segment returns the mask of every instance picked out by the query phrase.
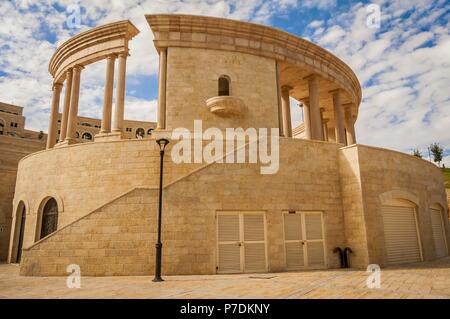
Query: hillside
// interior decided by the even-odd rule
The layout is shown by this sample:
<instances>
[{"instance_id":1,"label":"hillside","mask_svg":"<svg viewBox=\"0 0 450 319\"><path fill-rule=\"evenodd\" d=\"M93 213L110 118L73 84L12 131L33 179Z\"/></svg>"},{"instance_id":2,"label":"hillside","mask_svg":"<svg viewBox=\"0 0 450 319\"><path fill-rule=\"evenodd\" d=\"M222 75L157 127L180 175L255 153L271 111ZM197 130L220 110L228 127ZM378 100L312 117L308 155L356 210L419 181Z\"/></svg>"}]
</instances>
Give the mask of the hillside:
<instances>
[{"instance_id":1,"label":"hillside","mask_svg":"<svg viewBox=\"0 0 450 319\"><path fill-rule=\"evenodd\" d=\"M444 176L444 183L446 188L449 189L450 189L450 168L446 168L442 169Z\"/></svg>"}]
</instances>

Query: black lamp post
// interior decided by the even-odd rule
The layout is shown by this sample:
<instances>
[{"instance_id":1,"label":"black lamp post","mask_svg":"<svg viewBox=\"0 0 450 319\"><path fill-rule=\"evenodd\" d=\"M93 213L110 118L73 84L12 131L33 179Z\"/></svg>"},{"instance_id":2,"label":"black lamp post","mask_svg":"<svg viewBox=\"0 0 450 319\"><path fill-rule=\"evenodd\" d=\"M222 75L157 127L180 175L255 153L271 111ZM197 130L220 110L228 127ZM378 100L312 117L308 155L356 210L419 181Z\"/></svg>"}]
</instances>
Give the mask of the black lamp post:
<instances>
[{"instance_id":1,"label":"black lamp post","mask_svg":"<svg viewBox=\"0 0 450 319\"><path fill-rule=\"evenodd\" d=\"M164 152L165 148L170 141L164 138L156 139L157 144L159 145L160 151L160 174L159 195L159 199L158 222L158 229L157 242L155 246L156 247L155 264L155 276L152 282L159 282L164 280L161 277L161 269L162 253L161 230L162 208L162 203L163 181L163 164Z\"/></svg>"}]
</instances>

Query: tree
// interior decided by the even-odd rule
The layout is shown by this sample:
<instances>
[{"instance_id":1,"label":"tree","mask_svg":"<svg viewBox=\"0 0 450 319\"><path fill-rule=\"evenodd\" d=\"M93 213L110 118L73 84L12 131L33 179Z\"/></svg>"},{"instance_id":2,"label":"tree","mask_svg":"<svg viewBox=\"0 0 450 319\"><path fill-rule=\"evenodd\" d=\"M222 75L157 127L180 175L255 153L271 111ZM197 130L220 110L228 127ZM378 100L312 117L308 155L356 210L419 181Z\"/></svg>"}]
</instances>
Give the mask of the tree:
<instances>
[{"instance_id":1,"label":"tree","mask_svg":"<svg viewBox=\"0 0 450 319\"><path fill-rule=\"evenodd\" d=\"M419 158L422 158L422 154L418 148L414 149L413 150L413 155Z\"/></svg>"},{"instance_id":2,"label":"tree","mask_svg":"<svg viewBox=\"0 0 450 319\"><path fill-rule=\"evenodd\" d=\"M430 145L430 152L432 153L434 162L437 162L439 167L440 167L440 162L442 161L443 157L444 150L443 149L438 143L434 143Z\"/></svg>"}]
</instances>

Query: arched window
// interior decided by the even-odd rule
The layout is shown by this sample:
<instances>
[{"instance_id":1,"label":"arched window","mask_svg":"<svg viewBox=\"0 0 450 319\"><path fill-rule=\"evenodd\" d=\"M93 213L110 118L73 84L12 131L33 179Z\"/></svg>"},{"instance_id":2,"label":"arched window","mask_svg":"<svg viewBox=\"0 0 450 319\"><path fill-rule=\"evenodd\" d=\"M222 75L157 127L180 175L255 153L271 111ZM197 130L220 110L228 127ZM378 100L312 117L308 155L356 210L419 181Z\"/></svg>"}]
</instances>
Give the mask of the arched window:
<instances>
[{"instance_id":1,"label":"arched window","mask_svg":"<svg viewBox=\"0 0 450 319\"><path fill-rule=\"evenodd\" d=\"M224 76L219 77L218 84L218 95L221 96L229 96L230 94L230 80L228 76L222 75Z\"/></svg>"},{"instance_id":2,"label":"arched window","mask_svg":"<svg viewBox=\"0 0 450 319\"><path fill-rule=\"evenodd\" d=\"M0 135L3 135L4 133L4 124L3 120L0 120Z\"/></svg>"},{"instance_id":3,"label":"arched window","mask_svg":"<svg viewBox=\"0 0 450 319\"><path fill-rule=\"evenodd\" d=\"M47 236L57 230L58 218L58 206L56 201L54 198L50 198L46 203L42 211L42 221L41 226L40 239L41 239Z\"/></svg>"},{"instance_id":4,"label":"arched window","mask_svg":"<svg viewBox=\"0 0 450 319\"><path fill-rule=\"evenodd\" d=\"M153 130L151 127L149 130L148 128L147 135L150 136L151 136L153 132Z\"/></svg>"},{"instance_id":5,"label":"arched window","mask_svg":"<svg viewBox=\"0 0 450 319\"><path fill-rule=\"evenodd\" d=\"M85 132L84 134L83 132L82 139L85 140L92 140L92 136L89 132Z\"/></svg>"},{"instance_id":6,"label":"arched window","mask_svg":"<svg viewBox=\"0 0 450 319\"><path fill-rule=\"evenodd\" d=\"M136 133L135 135L137 139L142 139L145 135L145 130L142 128L138 128L137 130L136 128Z\"/></svg>"},{"instance_id":7,"label":"arched window","mask_svg":"<svg viewBox=\"0 0 450 319\"><path fill-rule=\"evenodd\" d=\"M21 201L18 206L17 211L16 217L15 238L16 238L15 243L16 250L15 251L15 259L14 257L12 258L16 263L20 263L22 254L23 242L25 229L26 219L26 208L23 202Z\"/></svg>"}]
</instances>

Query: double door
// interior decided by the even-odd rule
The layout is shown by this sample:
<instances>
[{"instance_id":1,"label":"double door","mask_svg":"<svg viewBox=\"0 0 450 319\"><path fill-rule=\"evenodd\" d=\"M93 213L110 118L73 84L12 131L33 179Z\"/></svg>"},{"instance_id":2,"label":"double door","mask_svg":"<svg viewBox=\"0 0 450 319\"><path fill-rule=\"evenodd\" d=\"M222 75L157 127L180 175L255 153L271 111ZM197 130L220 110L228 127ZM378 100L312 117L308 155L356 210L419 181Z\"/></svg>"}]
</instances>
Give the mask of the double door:
<instances>
[{"instance_id":1,"label":"double door","mask_svg":"<svg viewBox=\"0 0 450 319\"><path fill-rule=\"evenodd\" d=\"M325 262L326 258L325 253L324 230L323 225L323 216L322 212L284 212L283 216L284 228L286 267L287 270L298 270L306 268L322 268L326 266Z\"/></svg>"},{"instance_id":2,"label":"double door","mask_svg":"<svg viewBox=\"0 0 450 319\"><path fill-rule=\"evenodd\" d=\"M234 211L230 212L217 212L217 237L218 241L217 273L267 272L266 234L265 229L266 229L265 212L253 212Z\"/></svg>"}]
</instances>

